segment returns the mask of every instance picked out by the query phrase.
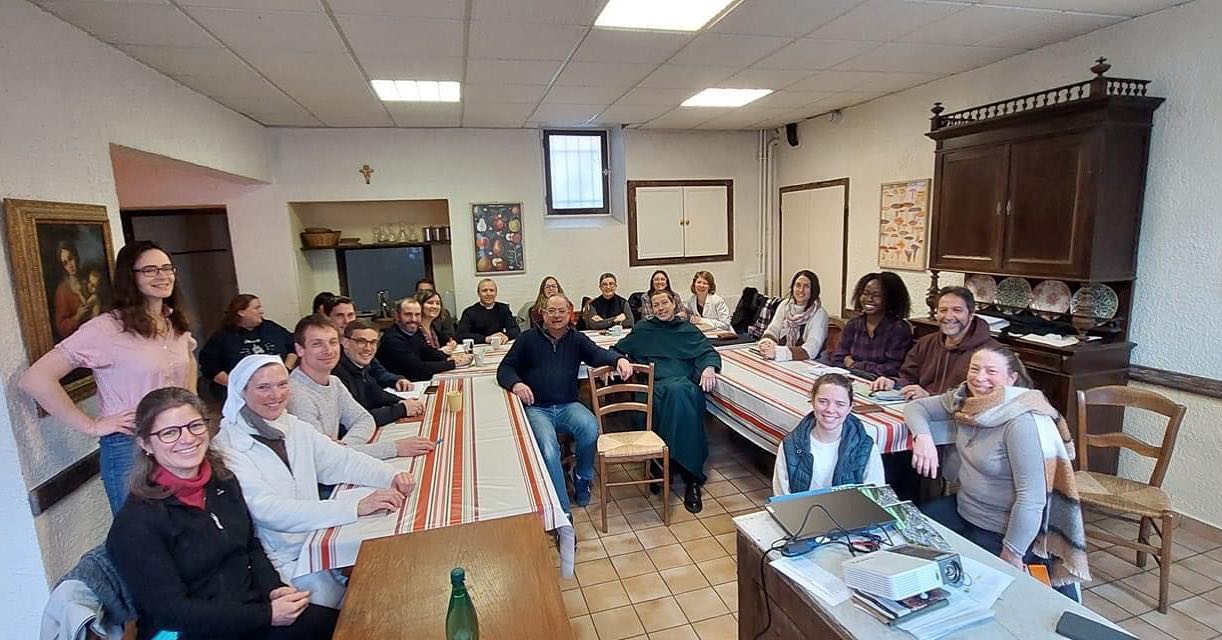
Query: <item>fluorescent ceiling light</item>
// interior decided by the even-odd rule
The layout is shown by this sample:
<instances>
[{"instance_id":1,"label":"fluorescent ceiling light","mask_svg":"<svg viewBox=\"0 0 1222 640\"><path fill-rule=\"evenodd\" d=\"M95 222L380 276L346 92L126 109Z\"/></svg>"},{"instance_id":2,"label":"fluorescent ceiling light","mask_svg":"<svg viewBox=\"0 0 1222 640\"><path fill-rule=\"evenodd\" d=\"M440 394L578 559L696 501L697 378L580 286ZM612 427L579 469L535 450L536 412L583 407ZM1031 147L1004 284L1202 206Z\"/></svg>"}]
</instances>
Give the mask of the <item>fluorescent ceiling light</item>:
<instances>
[{"instance_id":1,"label":"fluorescent ceiling light","mask_svg":"<svg viewBox=\"0 0 1222 640\"><path fill-rule=\"evenodd\" d=\"M460 82L454 81L396 80L374 80L370 83L380 99L384 101L452 102L460 102Z\"/></svg>"},{"instance_id":2,"label":"fluorescent ceiling light","mask_svg":"<svg viewBox=\"0 0 1222 640\"><path fill-rule=\"evenodd\" d=\"M772 89L742 89L710 88L702 91L683 102L681 106L690 107L739 107L772 93Z\"/></svg>"},{"instance_id":3,"label":"fluorescent ceiling light","mask_svg":"<svg viewBox=\"0 0 1222 640\"><path fill-rule=\"evenodd\" d=\"M695 31L700 29L721 12L733 0L609 0L595 22L595 26L614 28L683 31Z\"/></svg>"}]
</instances>

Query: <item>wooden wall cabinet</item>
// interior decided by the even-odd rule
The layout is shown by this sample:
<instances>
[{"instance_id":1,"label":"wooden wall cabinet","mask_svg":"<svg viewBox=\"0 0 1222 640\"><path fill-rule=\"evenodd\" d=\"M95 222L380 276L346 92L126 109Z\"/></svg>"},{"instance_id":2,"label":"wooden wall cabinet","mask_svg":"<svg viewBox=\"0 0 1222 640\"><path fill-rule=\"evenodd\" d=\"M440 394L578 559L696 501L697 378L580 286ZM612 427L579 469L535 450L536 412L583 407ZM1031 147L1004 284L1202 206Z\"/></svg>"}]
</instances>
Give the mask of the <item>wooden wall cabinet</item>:
<instances>
[{"instance_id":1,"label":"wooden wall cabinet","mask_svg":"<svg viewBox=\"0 0 1222 640\"><path fill-rule=\"evenodd\" d=\"M733 260L733 180L660 180L656 181L627 181L629 249L630 266L639 266Z\"/></svg>"}]
</instances>

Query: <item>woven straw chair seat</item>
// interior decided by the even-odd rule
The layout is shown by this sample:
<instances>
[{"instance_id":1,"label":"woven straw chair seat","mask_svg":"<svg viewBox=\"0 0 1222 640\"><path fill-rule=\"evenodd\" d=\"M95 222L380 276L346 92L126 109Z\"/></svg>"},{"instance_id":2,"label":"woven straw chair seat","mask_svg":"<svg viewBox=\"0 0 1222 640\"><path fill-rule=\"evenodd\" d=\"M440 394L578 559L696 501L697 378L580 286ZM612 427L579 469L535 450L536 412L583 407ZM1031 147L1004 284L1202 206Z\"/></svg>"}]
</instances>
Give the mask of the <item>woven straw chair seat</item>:
<instances>
[{"instance_id":1,"label":"woven straw chair seat","mask_svg":"<svg viewBox=\"0 0 1222 640\"><path fill-rule=\"evenodd\" d=\"M1131 513L1146 517L1159 517L1163 512L1173 509L1168 495L1157 487L1107 474L1084 471L1076 471L1075 478L1081 501L1107 509Z\"/></svg>"},{"instance_id":2,"label":"woven straw chair seat","mask_svg":"<svg viewBox=\"0 0 1222 640\"><path fill-rule=\"evenodd\" d=\"M624 431L626 432L606 433L599 436L597 444L597 453L608 458L615 458L645 456L649 455L660 456L665 445L664 441L653 431Z\"/></svg>"}]
</instances>

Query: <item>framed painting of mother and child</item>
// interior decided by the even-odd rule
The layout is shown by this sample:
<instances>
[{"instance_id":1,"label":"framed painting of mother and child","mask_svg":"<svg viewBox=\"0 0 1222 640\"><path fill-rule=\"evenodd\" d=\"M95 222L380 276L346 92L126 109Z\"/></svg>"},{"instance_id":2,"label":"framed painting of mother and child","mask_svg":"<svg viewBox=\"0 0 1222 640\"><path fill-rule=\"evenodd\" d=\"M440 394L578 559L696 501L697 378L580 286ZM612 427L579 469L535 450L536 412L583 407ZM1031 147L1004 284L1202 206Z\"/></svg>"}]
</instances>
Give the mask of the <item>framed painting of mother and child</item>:
<instances>
[{"instance_id":1,"label":"framed painting of mother and child","mask_svg":"<svg viewBox=\"0 0 1222 640\"><path fill-rule=\"evenodd\" d=\"M114 255L106 207L97 205L4 199L8 251L13 283L16 290L19 316L30 364L35 361L82 325L108 307ZM61 380L72 399L78 401L93 394L95 389L92 375L88 369L76 369Z\"/></svg>"}]
</instances>

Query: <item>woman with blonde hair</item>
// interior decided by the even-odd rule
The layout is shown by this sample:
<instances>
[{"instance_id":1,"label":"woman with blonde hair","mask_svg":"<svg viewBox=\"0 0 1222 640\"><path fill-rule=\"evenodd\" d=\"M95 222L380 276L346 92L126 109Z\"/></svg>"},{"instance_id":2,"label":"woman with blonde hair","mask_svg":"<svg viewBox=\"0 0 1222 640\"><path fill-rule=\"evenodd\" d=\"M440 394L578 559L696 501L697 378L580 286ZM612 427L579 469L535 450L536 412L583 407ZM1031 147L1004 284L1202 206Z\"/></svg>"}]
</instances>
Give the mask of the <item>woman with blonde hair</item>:
<instances>
[{"instance_id":1,"label":"woman with blonde hair","mask_svg":"<svg viewBox=\"0 0 1222 640\"><path fill-rule=\"evenodd\" d=\"M694 324L705 325L714 330L731 331L731 312L725 300L716 294L716 286L714 278L710 271L700 270L695 273L690 288L692 294L688 299L686 305L689 312L689 321Z\"/></svg>"},{"instance_id":2,"label":"woman with blonde hair","mask_svg":"<svg viewBox=\"0 0 1222 640\"><path fill-rule=\"evenodd\" d=\"M556 277L548 275L541 280L537 297L524 311L524 313L520 312L519 319L526 319L523 330L533 327L543 328L544 311L547 306L547 300L551 297L557 295L567 295ZM570 318L570 325L575 325L581 311L576 309Z\"/></svg>"}]
</instances>

